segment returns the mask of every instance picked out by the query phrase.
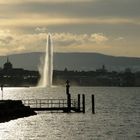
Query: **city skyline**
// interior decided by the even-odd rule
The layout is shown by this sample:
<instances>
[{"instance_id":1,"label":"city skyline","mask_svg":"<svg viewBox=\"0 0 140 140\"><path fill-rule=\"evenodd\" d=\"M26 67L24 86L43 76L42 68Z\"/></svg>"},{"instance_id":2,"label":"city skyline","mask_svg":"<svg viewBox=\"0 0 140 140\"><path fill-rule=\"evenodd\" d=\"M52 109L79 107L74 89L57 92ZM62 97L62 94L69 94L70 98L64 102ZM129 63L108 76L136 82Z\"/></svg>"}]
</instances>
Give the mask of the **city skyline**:
<instances>
[{"instance_id":1,"label":"city skyline","mask_svg":"<svg viewBox=\"0 0 140 140\"><path fill-rule=\"evenodd\" d=\"M118 1L110 0L51 0L53 1L45 0L6 0L8 1L1 0L0 3L0 55L5 55L17 53L30 52L36 52L45 50L46 38L46 34L51 31L52 35L54 44L54 52L96 52L111 55L119 56L123 56L140 57L140 43L139 39L140 31L140 18L139 14L140 12L139 7L140 1L136 0L116 0Z\"/></svg>"}]
</instances>

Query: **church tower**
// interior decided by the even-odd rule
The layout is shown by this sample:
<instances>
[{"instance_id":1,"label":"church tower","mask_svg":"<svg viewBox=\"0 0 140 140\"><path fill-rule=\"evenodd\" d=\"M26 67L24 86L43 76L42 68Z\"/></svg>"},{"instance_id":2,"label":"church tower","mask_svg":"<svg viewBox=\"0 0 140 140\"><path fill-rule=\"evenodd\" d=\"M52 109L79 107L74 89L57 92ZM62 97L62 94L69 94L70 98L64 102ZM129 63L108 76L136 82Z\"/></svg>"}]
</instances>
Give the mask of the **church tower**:
<instances>
[{"instance_id":1,"label":"church tower","mask_svg":"<svg viewBox=\"0 0 140 140\"><path fill-rule=\"evenodd\" d=\"M13 67L10 61L9 62L9 58L7 56L7 61L4 65L4 70L11 70Z\"/></svg>"}]
</instances>

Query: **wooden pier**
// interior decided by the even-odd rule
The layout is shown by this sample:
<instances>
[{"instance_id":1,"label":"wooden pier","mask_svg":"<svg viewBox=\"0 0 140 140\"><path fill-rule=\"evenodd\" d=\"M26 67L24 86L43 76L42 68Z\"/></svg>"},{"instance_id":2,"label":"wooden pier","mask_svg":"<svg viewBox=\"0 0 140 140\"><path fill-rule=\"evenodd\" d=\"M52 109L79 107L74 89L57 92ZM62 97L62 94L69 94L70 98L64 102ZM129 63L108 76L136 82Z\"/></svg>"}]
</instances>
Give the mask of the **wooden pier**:
<instances>
[{"instance_id":1,"label":"wooden pier","mask_svg":"<svg viewBox=\"0 0 140 140\"><path fill-rule=\"evenodd\" d=\"M78 100L74 99L71 99L70 101L70 105L69 102L67 99L30 99L22 100L23 104L26 106L30 106L30 108L31 108L35 111L55 111L70 112L75 112L79 113L82 112L84 113L85 104L81 104L80 102L81 102L79 97L81 96L79 94L78 96Z\"/></svg>"},{"instance_id":2,"label":"wooden pier","mask_svg":"<svg viewBox=\"0 0 140 140\"><path fill-rule=\"evenodd\" d=\"M30 99L22 100L23 104L26 106L28 106L35 111L52 111L50 112L54 111L57 112L59 111L68 113L73 112L74 112L81 113L79 112L85 113L85 94L82 94L82 97L79 93L77 96L77 99L72 99L71 96L70 91L69 93L70 83L67 79L66 84L66 99ZM92 113L95 114L95 106L94 95L92 95Z\"/></svg>"}]
</instances>

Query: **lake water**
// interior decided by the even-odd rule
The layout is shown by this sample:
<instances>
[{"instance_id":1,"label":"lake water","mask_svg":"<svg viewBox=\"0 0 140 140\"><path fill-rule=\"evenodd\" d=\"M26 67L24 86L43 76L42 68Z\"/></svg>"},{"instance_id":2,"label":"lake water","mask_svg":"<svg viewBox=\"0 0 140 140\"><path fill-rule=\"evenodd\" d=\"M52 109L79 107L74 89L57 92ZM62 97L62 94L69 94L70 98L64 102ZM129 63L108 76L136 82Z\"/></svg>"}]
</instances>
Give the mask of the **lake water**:
<instances>
[{"instance_id":1,"label":"lake water","mask_svg":"<svg viewBox=\"0 0 140 140\"><path fill-rule=\"evenodd\" d=\"M77 98L77 94L86 94L86 114L80 113L81 114L75 113L68 114L66 113L57 113L41 112L37 115L23 118L21 118L4 123L0 123L0 140L139 140L140 138L140 88L134 88L100 87L71 87L71 93L73 98ZM65 91L65 87L54 87L49 89L41 88L4 88L4 99L28 99L35 98L33 99L40 98L66 98ZM91 114L91 94L95 94L96 114Z\"/></svg>"}]
</instances>

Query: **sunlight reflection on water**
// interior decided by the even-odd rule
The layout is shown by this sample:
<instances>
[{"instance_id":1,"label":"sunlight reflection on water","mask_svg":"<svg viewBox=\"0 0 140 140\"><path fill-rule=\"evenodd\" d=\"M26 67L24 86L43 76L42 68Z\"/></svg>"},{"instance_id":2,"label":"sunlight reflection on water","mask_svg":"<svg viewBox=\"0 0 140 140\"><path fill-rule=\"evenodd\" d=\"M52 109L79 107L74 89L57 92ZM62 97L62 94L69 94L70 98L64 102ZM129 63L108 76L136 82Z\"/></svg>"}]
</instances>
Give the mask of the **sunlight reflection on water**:
<instances>
[{"instance_id":1,"label":"sunlight reflection on water","mask_svg":"<svg viewBox=\"0 0 140 140\"><path fill-rule=\"evenodd\" d=\"M104 139L115 140L113 139L122 140L126 139L129 140L138 140L140 137L140 119L139 121L140 115L140 88L101 88L93 87L95 88L79 87L71 87L72 98L76 98L78 93L86 94L86 114L78 113L67 114L61 113L50 113L42 112L35 116L26 117L4 123L0 123L0 140L61 140L93 140L91 139L98 140L106 140ZM4 99L19 99L42 98L66 98L65 89L64 87L55 87L51 88L4 88ZM91 94L95 94L96 108L96 115L91 114Z\"/></svg>"}]
</instances>

